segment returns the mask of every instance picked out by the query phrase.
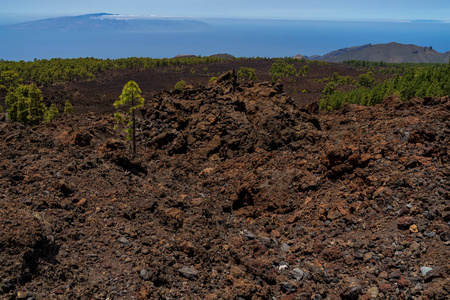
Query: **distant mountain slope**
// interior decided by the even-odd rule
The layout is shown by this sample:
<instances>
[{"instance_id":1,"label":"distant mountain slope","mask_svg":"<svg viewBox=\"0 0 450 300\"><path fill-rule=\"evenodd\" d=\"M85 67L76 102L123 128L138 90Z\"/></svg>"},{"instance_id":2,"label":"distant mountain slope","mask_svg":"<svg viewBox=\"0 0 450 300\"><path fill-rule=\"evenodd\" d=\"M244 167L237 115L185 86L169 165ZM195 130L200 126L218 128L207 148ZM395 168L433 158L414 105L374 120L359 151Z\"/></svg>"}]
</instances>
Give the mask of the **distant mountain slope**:
<instances>
[{"instance_id":1,"label":"distant mountain slope","mask_svg":"<svg viewBox=\"0 0 450 300\"><path fill-rule=\"evenodd\" d=\"M340 62L350 60L381 61L396 63L412 62L415 63L448 63L450 58L450 52L440 53L432 49L432 47L422 47L411 44L401 44L393 42L386 44L378 44L374 45L370 44L336 50L321 56L317 56L309 57L309 59L315 59L330 62Z\"/></svg>"},{"instance_id":2,"label":"distant mountain slope","mask_svg":"<svg viewBox=\"0 0 450 300\"><path fill-rule=\"evenodd\" d=\"M5 26L5 28L16 30L48 30L71 31L85 30L94 31L102 30L121 31L180 31L203 30L212 27L207 23L190 19L186 19L159 17L148 17L126 16L103 13L97 14L90 14L78 16L60 17L40 20Z\"/></svg>"}]
</instances>

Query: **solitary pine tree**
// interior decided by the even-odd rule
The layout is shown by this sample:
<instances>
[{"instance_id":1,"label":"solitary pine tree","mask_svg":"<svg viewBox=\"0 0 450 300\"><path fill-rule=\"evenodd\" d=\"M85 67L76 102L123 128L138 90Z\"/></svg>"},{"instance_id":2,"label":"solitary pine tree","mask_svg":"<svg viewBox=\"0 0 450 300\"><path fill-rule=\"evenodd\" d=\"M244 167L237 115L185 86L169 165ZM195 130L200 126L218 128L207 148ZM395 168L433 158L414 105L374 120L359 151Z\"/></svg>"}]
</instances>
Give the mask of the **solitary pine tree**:
<instances>
[{"instance_id":1,"label":"solitary pine tree","mask_svg":"<svg viewBox=\"0 0 450 300\"><path fill-rule=\"evenodd\" d=\"M113 104L116 109L118 109L123 106L130 105L129 109L124 113L119 112L119 111L114 114L114 116L118 124L115 128L119 125L126 123L126 127L124 130L127 134L126 138L133 141L133 152L136 153L136 138L135 131L136 127L135 116L135 109L139 108L144 106L144 98L140 95L142 92L136 82L130 80L124 87L121 95L119 100Z\"/></svg>"},{"instance_id":2,"label":"solitary pine tree","mask_svg":"<svg viewBox=\"0 0 450 300\"><path fill-rule=\"evenodd\" d=\"M74 114L74 111L73 106L69 100L66 100L64 108L64 113L67 114Z\"/></svg>"}]
</instances>

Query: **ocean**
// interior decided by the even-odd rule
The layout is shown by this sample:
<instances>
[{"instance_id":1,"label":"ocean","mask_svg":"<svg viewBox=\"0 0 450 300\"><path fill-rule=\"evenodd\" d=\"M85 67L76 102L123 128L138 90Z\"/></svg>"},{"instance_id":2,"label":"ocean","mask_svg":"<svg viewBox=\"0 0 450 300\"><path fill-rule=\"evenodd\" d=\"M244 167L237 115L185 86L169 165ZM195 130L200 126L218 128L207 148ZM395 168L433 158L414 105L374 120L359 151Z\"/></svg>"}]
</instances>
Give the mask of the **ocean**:
<instances>
[{"instance_id":1,"label":"ocean","mask_svg":"<svg viewBox=\"0 0 450 300\"><path fill-rule=\"evenodd\" d=\"M228 53L238 57L284 57L298 54L307 55L322 55L328 52L342 48L362 45L394 42L417 45L427 47L431 46L438 52L450 51L450 23L381 22L319 21L244 20L220 19L207 19L202 20L212 25L211 29L203 31L153 32L64 31L13 31L0 28L0 60L31 60L36 59L92 57L101 58L145 57L160 58L186 54L206 56L219 53Z\"/></svg>"}]
</instances>

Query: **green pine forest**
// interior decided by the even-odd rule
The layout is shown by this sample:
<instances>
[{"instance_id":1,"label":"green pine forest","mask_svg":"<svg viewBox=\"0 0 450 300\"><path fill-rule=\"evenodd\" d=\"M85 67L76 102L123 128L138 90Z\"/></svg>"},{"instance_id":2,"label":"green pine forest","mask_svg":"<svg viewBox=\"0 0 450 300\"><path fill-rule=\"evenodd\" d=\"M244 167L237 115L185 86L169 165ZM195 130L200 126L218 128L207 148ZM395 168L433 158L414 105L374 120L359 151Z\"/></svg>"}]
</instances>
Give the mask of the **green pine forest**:
<instances>
[{"instance_id":1,"label":"green pine forest","mask_svg":"<svg viewBox=\"0 0 450 300\"><path fill-rule=\"evenodd\" d=\"M387 74L393 74L393 77L384 81L375 81L373 72L369 71L365 74L360 75L354 87L351 91L344 92L339 89L340 85L339 78L328 83L322 93L322 97L320 103L320 108L324 110L329 110L341 108L346 103L357 104L367 106L372 106L380 103L387 97L393 95L398 95L403 101L407 101L415 97L441 97L446 95L450 95L450 64L391 64L376 71ZM350 65L368 67L373 69L373 66L379 66L384 63L376 63L351 61L346 63Z\"/></svg>"}]
</instances>

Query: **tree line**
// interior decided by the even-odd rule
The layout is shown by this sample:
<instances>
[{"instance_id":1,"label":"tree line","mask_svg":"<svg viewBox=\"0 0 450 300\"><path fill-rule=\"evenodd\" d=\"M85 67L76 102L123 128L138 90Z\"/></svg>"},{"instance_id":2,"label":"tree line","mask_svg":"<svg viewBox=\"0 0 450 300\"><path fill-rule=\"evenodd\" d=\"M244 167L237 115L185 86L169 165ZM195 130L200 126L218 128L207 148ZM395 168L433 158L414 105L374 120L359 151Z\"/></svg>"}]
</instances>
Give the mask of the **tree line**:
<instances>
[{"instance_id":1,"label":"tree line","mask_svg":"<svg viewBox=\"0 0 450 300\"><path fill-rule=\"evenodd\" d=\"M379 104L388 96L394 95L398 95L403 101L407 101L415 97L441 97L446 95L450 95L450 64L441 64L439 65L429 65L427 66L417 65L413 67L402 67L402 74L397 74L392 78L381 82L374 79L374 74L370 71L365 74L360 75L355 87L351 91L345 92L339 90L339 82L331 81L323 90L320 102L320 108L324 110L329 110L341 108L346 103L358 104L368 106Z\"/></svg>"},{"instance_id":2,"label":"tree line","mask_svg":"<svg viewBox=\"0 0 450 300\"><path fill-rule=\"evenodd\" d=\"M115 70L139 68L140 69L153 69L157 67L208 64L222 61L223 59L211 56L203 57L197 57L164 58L160 59L131 57L132 58L110 59L84 58L70 59L63 59L59 58L28 61L10 61L0 60L0 89L8 89L22 83L27 84L35 84L39 86L48 86L53 84L73 81L95 79L96 75L107 70Z\"/></svg>"}]
</instances>

